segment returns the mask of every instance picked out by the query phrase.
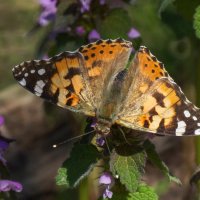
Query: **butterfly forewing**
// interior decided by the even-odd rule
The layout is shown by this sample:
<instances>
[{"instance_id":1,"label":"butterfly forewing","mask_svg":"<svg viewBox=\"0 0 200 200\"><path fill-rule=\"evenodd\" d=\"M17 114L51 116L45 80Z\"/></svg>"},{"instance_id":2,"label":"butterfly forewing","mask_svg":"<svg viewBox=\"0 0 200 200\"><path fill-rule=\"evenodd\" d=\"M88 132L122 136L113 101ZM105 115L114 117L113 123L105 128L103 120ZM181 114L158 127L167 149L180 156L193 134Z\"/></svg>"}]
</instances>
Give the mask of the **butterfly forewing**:
<instances>
[{"instance_id":1,"label":"butterfly forewing","mask_svg":"<svg viewBox=\"0 0 200 200\"><path fill-rule=\"evenodd\" d=\"M100 110L101 102L105 97L105 92L110 81L116 76L119 71L123 69L128 61L132 46L130 42L120 39L113 40L107 39L109 40L98 40L98 41L81 47L75 52L64 52L48 60L28 61L14 67L13 72L14 76L19 83L33 93L60 106L76 111L85 113L87 115L94 116L96 110Z\"/></svg>"},{"instance_id":2,"label":"butterfly forewing","mask_svg":"<svg viewBox=\"0 0 200 200\"><path fill-rule=\"evenodd\" d=\"M119 38L115 40L107 39L109 40L99 40L96 42L80 47L79 51L84 57L84 61L88 77L89 77L89 84L93 94L93 100L96 107L98 111L101 106L102 108L102 99L105 99L107 96L107 91L117 75L120 71L124 69L128 61L131 51L132 47L132 43L128 41Z\"/></svg>"},{"instance_id":3,"label":"butterfly forewing","mask_svg":"<svg viewBox=\"0 0 200 200\"><path fill-rule=\"evenodd\" d=\"M13 68L13 74L15 78L22 86L26 88L33 93L45 99L62 107L68 108L72 110L82 112L88 115L94 116L94 108L92 105L90 98L90 92L88 88L84 71L84 65L83 58L81 54L77 52L65 52L47 60L36 60L25 62Z\"/></svg>"}]
</instances>

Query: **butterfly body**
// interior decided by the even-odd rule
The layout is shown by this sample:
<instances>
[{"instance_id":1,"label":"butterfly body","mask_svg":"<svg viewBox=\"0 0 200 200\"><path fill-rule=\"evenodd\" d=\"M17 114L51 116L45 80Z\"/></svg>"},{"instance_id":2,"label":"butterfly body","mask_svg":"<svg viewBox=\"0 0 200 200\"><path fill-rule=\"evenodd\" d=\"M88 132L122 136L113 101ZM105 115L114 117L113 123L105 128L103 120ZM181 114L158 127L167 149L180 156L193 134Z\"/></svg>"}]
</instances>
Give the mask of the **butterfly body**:
<instances>
[{"instance_id":1,"label":"butterfly body","mask_svg":"<svg viewBox=\"0 0 200 200\"><path fill-rule=\"evenodd\" d=\"M25 62L13 68L13 74L16 80L24 87L33 93L59 106L97 118L97 122L95 126L96 131L103 135L109 134L111 126L115 123L135 130L139 130L144 132L157 133L163 135L174 135L178 136L187 135L200 135L200 111L185 96L179 87L168 74L163 64L156 59L147 48L142 45L136 54L133 60L128 61L132 50L132 43L121 38L114 40L102 40L80 47L76 52L65 52L46 60L33 61Z\"/></svg>"}]
</instances>

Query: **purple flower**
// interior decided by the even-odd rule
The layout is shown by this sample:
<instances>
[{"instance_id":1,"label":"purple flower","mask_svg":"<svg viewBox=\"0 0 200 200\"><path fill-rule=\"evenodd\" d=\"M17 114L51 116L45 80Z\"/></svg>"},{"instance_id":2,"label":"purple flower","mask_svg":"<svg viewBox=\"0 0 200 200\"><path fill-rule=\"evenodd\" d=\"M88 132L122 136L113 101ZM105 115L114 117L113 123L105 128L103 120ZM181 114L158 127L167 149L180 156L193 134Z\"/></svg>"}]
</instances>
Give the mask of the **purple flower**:
<instances>
[{"instance_id":1,"label":"purple flower","mask_svg":"<svg viewBox=\"0 0 200 200\"><path fill-rule=\"evenodd\" d=\"M0 180L0 192L6 192L12 190L16 192L21 192L23 188L21 184L18 182L7 180Z\"/></svg>"},{"instance_id":2,"label":"purple flower","mask_svg":"<svg viewBox=\"0 0 200 200\"><path fill-rule=\"evenodd\" d=\"M5 166L7 162L4 157L5 152L9 145L9 142L5 140L1 137L0 138L0 160Z\"/></svg>"},{"instance_id":3,"label":"purple flower","mask_svg":"<svg viewBox=\"0 0 200 200\"><path fill-rule=\"evenodd\" d=\"M4 117L0 115L0 125L1 127L4 123Z\"/></svg>"},{"instance_id":4,"label":"purple flower","mask_svg":"<svg viewBox=\"0 0 200 200\"><path fill-rule=\"evenodd\" d=\"M42 60L48 60L49 58L48 54L46 52L44 55L43 53Z\"/></svg>"},{"instance_id":5,"label":"purple flower","mask_svg":"<svg viewBox=\"0 0 200 200\"><path fill-rule=\"evenodd\" d=\"M102 147L105 143L105 141L103 137L100 137L96 139L96 142L98 146Z\"/></svg>"},{"instance_id":6,"label":"purple flower","mask_svg":"<svg viewBox=\"0 0 200 200\"><path fill-rule=\"evenodd\" d=\"M85 28L82 26L77 26L75 30L76 34L79 36L83 36L85 33Z\"/></svg>"},{"instance_id":7,"label":"purple flower","mask_svg":"<svg viewBox=\"0 0 200 200\"><path fill-rule=\"evenodd\" d=\"M100 5L104 5L106 1L107 0L99 0Z\"/></svg>"},{"instance_id":8,"label":"purple flower","mask_svg":"<svg viewBox=\"0 0 200 200\"><path fill-rule=\"evenodd\" d=\"M57 10L56 3L57 5L57 0L40 0L39 2L42 8L42 11L39 17L38 21L39 25L44 26L48 25L49 22L55 19L56 14Z\"/></svg>"},{"instance_id":9,"label":"purple flower","mask_svg":"<svg viewBox=\"0 0 200 200\"><path fill-rule=\"evenodd\" d=\"M9 142L6 141L0 138L0 149L5 151L8 147L9 146Z\"/></svg>"},{"instance_id":10,"label":"purple flower","mask_svg":"<svg viewBox=\"0 0 200 200\"><path fill-rule=\"evenodd\" d=\"M51 8L53 5L55 7L57 3L57 0L39 0L39 4L44 8Z\"/></svg>"},{"instance_id":11,"label":"purple flower","mask_svg":"<svg viewBox=\"0 0 200 200\"><path fill-rule=\"evenodd\" d=\"M139 32L139 31L132 27L129 31L128 33L128 37L131 39L133 39L137 38L141 36Z\"/></svg>"},{"instance_id":12,"label":"purple flower","mask_svg":"<svg viewBox=\"0 0 200 200\"><path fill-rule=\"evenodd\" d=\"M113 179L110 173L108 172L104 172L99 179L99 183L107 186L106 187L106 188L103 194L103 198L105 199L106 198L112 198L113 193L114 192L110 191L110 185L112 184L113 180Z\"/></svg>"},{"instance_id":13,"label":"purple flower","mask_svg":"<svg viewBox=\"0 0 200 200\"><path fill-rule=\"evenodd\" d=\"M106 198L110 198L111 200L113 193L113 192L108 189L110 188L106 188L106 189L103 194L103 198L105 199Z\"/></svg>"},{"instance_id":14,"label":"purple flower","mask_svg":"<svg viewBox=\"0 0 200 200\"><path fill-rule=\"evenodd\" d=\"M82 13L86 12L90 10L90 6L91 0L80 0L81 6L81 11Z\"/></svg>"},{"instance_id":15,"label":"purple flower","mask_svg":"<svg viewBox=\"0 0 200 200\"><path fill-rule=\"evenodd\" d=\"M52 7L52 5L56 6L57 2L57 0L39 0L39 4L44 8L48 8Z\"/></svg>"},{"instance_id":16,"label":"purple flower","mask_svg":"<svg viewBox=\"0 0 200 200\"><path fill-rule=\"evenodd\" d=\"M112 177L110 173L108 172L104 172L99 179L99 183L101 184L110 185L112 182Z\"/></svg>"},{"instance_id":17,"label":"purple flower","mask_svg":"<svg viewBox=\"0 0 200 200\"><path fill-rule=\"evenodd\" d=\"M88 40L91 42L93 42L101 38L99 33L98 33L96 29L93 29L89 34L88 36Z\"/></svg>"}]
</instances>

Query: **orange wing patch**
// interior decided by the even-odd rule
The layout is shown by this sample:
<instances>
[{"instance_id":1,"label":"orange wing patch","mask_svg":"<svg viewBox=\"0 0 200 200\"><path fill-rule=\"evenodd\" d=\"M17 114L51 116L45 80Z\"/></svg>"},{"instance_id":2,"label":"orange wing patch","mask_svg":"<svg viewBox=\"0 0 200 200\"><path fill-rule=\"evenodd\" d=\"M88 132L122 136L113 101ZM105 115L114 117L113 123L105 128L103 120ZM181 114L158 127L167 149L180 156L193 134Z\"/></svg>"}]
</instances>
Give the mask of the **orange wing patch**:
<instances>
[{"instance_id":1,"label":"orange wing patch","mask_svg":"<svg viewBox=\"0 0 200 200\"><path fill-rule=\"evenodd\" d=\"M133 45L129 42L119 38L120 39L112 40L111 39L105 40L98 40L98 41L79 48L79 51L84 57L86 68L88 68L88 71L89 77L94 77L99 76L103 73L102 72L103 63L109 63L116 59L117 55L118 55L124 51L130 51L130 49L132 46Z\"/></svg>"},{"instance_id":2,"label":"orange wing patch","mask_svg":"<svg viewBox=\"0 0 200 200\"><path fill-rule=\"evenodd\" d=\"M164 67L163 63L159 62L155 56L151 54L147 47L141 46L137 54L137 55L139 62L139 66L141 69L141 73L142 73L144 77L146 77L152 81L154 81L162 77L167 77L169 76L167 72L164 68Z\"/></svg>"}]
</instances>

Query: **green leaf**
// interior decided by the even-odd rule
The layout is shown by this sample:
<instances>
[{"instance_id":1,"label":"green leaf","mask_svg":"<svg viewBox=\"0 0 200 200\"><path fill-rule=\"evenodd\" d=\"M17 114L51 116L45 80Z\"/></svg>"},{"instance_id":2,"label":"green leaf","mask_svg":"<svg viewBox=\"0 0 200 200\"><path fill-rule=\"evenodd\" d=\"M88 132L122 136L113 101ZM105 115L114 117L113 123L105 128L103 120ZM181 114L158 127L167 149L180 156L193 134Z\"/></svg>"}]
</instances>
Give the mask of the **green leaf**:
<instances>
[{"instance_id":1,"label":"green leaf","mask_svg":"<svg viewBox=\"0 0 200 200\"><path fill-rule=\"evenodd\" d=\"M131 20L128 14L125 10L118 8L119 9L114 9L111 11L110 12L102 22L98 25L100 33L103 38L115 38L122 37L126 39L127 38L127 34L130 29L132 25Z\"/></svg>"},{"instance_id":2,"label":"green leaf","mask_svg":"<svg viewBox=\"0 0 200 200\"><path fill-rule=\"evenodd\" d=\"M162 171L164 175L168 177L170 181L172 181L180 185L181 185L181 181L176 177L171 175L170 174L169 168L166 165L160 158L155 149L155 147L153 143L152 143L148 140L147 139L144 143L144 147L146 151L148 159Z\"/></svg>"},{"instance_id":3,"label":"green leaf","mask_svg":"<svg viewBox=\"0 0 200 200\"><path fill-rule=\"evenodd\" d=\"M120 180L122 184L124 184L128 191L132 192L136 191L139 184L140 180L141 177L144 172L144 168L146 159L145 152L143 151L141 151L132 155L129 155L125 153L122 155L116 154L118 153L114 150L112 153L110 163L110 169L114 175L118 175Z\"/></svg>"},{"instance_id":4,"label":"green leaf","mask_svg":"<svg viewBox=\"0 0 200 200\"><path fill-rule=\"evenodd\" d=\"M196 9L194 16L193 26L195 30L196 37L200 39L200 7L199 5Z\"/></svg>"},{"instance_id":5,"label":"green leaf","mask_svg":"<svg viewBox=\"0 0 200 200\"><path fill-rule=\"evenodd\" d=\"M56 180L56 184L59 185L66 185L68 188L69 184L67 181L67 169L65 168L59 168L57 173Z\"/></svg>"},{"instance_id":6,"label":"green leaf","mask_svg":"<svg viewBox=\"0 0 200 200\"><path fill-rule=\"evenodd\" d=\"M139 185L139 186L136 192L132 193L130 193L128 198L126 199L129 200L158 200L158 196L153 189L152 187L151 189L151 187L144 184L143 184Z\"/></svg>"},{"instance_id":7,"label":"green leaf","mask_svg":"<svg viewBox=\"0 0 200 200\"><path fill-rule=\"evenodd\" d=\"M159 15L171 4L176 0L163 0L160 6L159 11Z\"/></svg>"},{"instance_id":8,"label":"green leaf","mask_svg":"<svg viewBox=\"0 0 200 200\"><path fill-rule=\"evenodd\" d=\"M66 160L63 164L63 168L67 169L66 170L67 179L67 183L69 183L69 187L73 187L77 185L85 176L89 174L89 172L93 169L94 165L97 161L99 157L99 153L97 149L94 145L90 144L75 144L71 152L70 157L70 158Z\"/></svg>"}]
</instances>

